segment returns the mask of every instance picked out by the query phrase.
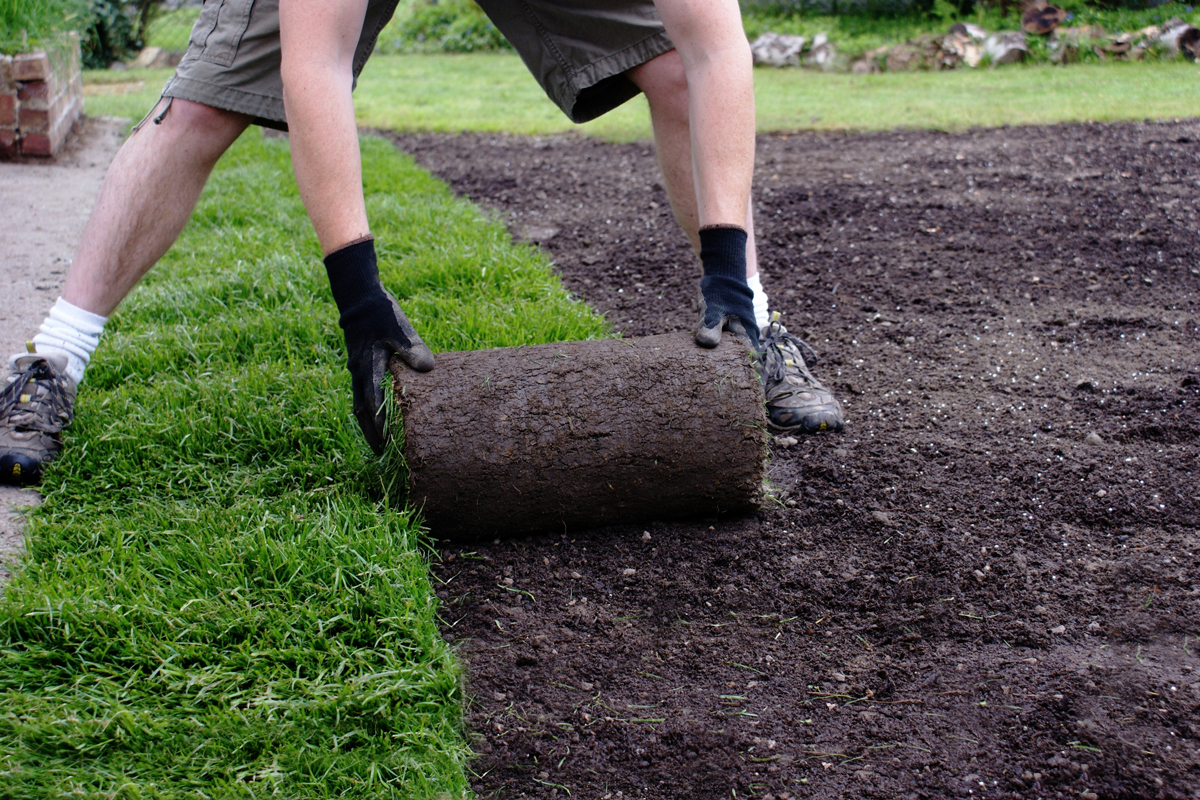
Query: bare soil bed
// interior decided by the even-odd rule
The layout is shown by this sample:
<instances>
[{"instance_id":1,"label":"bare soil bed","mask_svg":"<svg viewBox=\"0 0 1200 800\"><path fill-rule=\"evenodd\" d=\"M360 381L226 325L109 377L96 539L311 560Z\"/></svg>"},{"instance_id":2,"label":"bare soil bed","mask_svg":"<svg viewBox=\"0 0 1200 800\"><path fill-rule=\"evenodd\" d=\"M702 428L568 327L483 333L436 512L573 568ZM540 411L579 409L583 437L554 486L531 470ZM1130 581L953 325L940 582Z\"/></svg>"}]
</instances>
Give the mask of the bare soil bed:
<instances>
[{"instance_id":1,"label":"bare soil bed","mask_svg":"<svg viewBox=\"0 0 1200 800\"><path fill-rule=\"evenodd\" d=\"M846 402L848 430L775 448L769 471L778 501L755 516L614 528L445 548L438 566L448 638L460 643L469 668L470 723L479 736L476 789L488 797L821 798L1195 798L1200 796L1200 391L1200 125L1188 122L986 130L970 133L800 134L759 138L756 207L765 283L790 329L808 339L823 357L816 370ZM461 192L507 216L513 231L547 249L569 287L632 336L689 328L698 267L671 218L650 145L608 145L583 138L396 136L399 145Z\"/></svg>"}]
</instances>

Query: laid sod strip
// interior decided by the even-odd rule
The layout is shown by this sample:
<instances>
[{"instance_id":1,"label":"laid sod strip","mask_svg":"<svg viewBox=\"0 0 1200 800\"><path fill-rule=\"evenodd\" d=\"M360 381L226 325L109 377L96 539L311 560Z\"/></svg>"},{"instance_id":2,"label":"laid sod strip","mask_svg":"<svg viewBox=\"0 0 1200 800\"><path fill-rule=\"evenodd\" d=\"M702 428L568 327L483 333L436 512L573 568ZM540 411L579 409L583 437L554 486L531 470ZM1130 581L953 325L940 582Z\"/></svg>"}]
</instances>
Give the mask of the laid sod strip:
<instances>
[{"instance_id":1,"label":"laid sod strip","mask_svg":"<svg viewBox=\"0 0 1200 800\"><path fill-rule=\"evenodd\" d=\"M181 241L116 316L82 391L63 457L44 481L45 504L30 518L28 558L0 598L0 795L7 797L433 797L467 792L459 665L438 633L437 608L416 520L384 499L378 470L352 419L337 316L291 174L286 145L251 130L222 161ZM608 335L604 321L566 295L535 248L513 245L504 230L378 139L363 142L366 188L387 282L435 350L513 345Z\"/></svg>"}]
</instances>

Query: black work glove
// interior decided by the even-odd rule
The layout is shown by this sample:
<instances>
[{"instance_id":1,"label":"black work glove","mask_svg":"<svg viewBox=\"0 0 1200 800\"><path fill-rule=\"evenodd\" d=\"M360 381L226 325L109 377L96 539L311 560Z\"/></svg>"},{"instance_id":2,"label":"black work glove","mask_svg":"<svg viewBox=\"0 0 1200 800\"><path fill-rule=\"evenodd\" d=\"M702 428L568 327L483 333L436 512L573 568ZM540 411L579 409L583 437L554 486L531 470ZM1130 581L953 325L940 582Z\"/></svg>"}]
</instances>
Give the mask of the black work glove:
<instances>
[{"instance_id":1,"label":"black work glove","mask_svg":"<svg viewBox=\"0 0 1200 800\"><path fill-rule=\"evenodd\" d=\"M703 347L716 347L720 342L722 330L729 330L740 338L747 340L756 351L759 346L759 334L753 306L753 293L746 281L746 252L747 234L743 229L735 227L704 228L700 232L701 256L704 273L700 283L701 295L700 305L701 319L695 335L696 342Z\"/></svg>"},{"instance_id":2,"label":"black work glove","mask_svg":"<svg viewBox=\"0 0 1200 800\"><path fill-rule=\"evenodd\" d=\"M326 256L324 260L335 300L340 312L339 324L343 330L348 354L347 365L352 377L353 412L371 449L378 455L382 453L387 440L386 415L384 405L384 385L391 355L396 354L409 368L425 373L434 367L434 356L420 338L395 300L380 284L373 239L369 239L351 244Z\"/></svg>"}]
</instances>

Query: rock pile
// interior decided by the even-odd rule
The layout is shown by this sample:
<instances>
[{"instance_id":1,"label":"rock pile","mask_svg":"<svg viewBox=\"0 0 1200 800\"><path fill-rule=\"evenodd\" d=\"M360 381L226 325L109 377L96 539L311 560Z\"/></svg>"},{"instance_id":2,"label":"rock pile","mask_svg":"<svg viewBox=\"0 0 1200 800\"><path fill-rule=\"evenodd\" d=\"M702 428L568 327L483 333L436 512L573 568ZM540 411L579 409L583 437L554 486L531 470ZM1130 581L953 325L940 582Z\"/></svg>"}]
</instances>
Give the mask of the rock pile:
<instances>
[{"instance_id":1,"label":"rock pile","mask_svg":"<svg viewBox=\"0 0 1200 800\"><path fill-rule=\"evenodd\" d=\"M1046 47L1036 49L1053 64L1077 63L1086 50L1103 60L1140 60L1151 56L1169 58L1182 56L1194 62L1200 55L1200 30L1175 17L1161 26L1150 26L1136 31L1111 34L1099 26L1061 27L1072 15L1041 0L1034 0L1022 13L1022 30L991 32L971 23L955 23L945 35L926 34L905 42L876 48L851 61L840 53L824 33L817 34L810 43L805 37L766 32L750 44L755 64L782 67L808 66L828 71L846 69L855 74L920 70L939 70L986 65L993 67L1022 61L1031 56L1030 37L1044 40Z\"/></svg>"}]
</instances>

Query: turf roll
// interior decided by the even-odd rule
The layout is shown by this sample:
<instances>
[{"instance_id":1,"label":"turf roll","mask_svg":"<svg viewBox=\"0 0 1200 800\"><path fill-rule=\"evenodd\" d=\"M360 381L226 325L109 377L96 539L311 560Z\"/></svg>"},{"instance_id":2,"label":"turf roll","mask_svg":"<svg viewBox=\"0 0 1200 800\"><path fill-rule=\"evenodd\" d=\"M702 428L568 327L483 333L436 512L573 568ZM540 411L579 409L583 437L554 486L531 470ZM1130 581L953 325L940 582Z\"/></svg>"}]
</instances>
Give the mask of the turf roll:
<instances>
[{"instance_id":1,"label":"turf roll","mask_svg":"<svg viewBox=\"0 0 1200 800\"><path fill-rule=\"evenodd\" d=\"M638 339L608 339L439 354L433 371L421 375L392 360L404 430L403 450L411 504L421 510L434 538L456 540L549 531L571 531L622 523L743 511L754 508L761 498L769 438L761 388L748 349L728 334L716 349L699 348L689 333L680 332Z\"/></svg>"}]
</instances>

